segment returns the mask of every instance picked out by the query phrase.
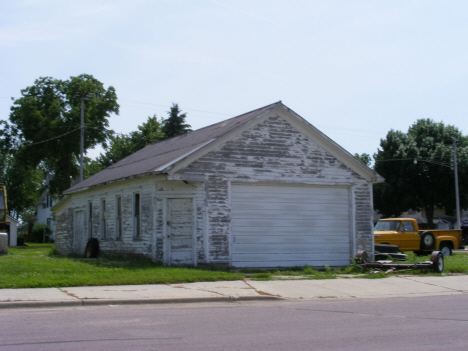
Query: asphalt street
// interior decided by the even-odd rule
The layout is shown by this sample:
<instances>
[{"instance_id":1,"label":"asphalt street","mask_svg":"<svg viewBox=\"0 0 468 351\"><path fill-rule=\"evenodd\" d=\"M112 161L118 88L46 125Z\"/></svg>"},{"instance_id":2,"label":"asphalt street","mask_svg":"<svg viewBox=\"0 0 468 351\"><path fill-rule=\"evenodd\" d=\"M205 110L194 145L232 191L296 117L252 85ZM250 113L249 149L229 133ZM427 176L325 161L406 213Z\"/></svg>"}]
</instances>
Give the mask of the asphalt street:
<instances>
[{"instance_id":1,"label":"asphalt street","mask_svg":"<svg viewBox=\"0 0 468 351\"><path fill-rule=\"evenodd\" d=\"M5 309L0 311L0 350L10 351L75 350L174 350L342 350L465 350L468 343L468 294L459 295L364 298L331 298L225 302L184 303L141 305L107 305L66 307Z\"/></svg>"}]
</instances>

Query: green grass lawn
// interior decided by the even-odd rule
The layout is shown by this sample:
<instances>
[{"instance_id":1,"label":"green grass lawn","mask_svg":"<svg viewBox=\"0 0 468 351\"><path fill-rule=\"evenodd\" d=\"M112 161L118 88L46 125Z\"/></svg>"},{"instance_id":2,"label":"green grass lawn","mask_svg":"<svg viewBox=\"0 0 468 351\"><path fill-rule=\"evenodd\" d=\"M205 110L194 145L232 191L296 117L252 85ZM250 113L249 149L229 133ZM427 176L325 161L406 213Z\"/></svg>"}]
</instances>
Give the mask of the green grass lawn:
<instances>
[{"instance_id":1,"label":"green grass lawn","mask_svg":"<svg viewBox=\"0 0 468 351\"><path fill-rule=\"evenodd\" d=\"M164 267L156 264L146 259L137 260L106 256L95 259L89 259L55 255L51 254L55 244L37 244L29 243L27 247L9 247L7 255L0 256L0 288L33 288L105 285L155 284L159 283L175 283L205 281L236 280L243 278L243 274L235 273L224 270Z\"/></svg>"},{"instance_id":2,"label":"green grass lawn","mask_svg":"<svg viewBox=\"0 0 468 351\"><path fill-rule=\"evenodd\" d=\"M30 243L25 247L9 247L7 255L0 256L0 288L32 288L82 286L146 284L177 283L204 281L238 280L246 277L261 280L284 279L328 279L357 276L367 278L380 278L388 276L383 273L371 274L369 270L365 271L354 265L340 269L334 269L327 267L319 270L308 267L302 267L286 269L260 270L243 270L236 272L221 269L187 268L165 267L154 263L147 259L135 260L109 256L103 256L96 259L86 259L78 257L62 256L53 254L55 244L34 244ZM468 254L457 253L445 259L445 267L444 274L457 273L468 274ZM409 252L409 262L420 262L429 260L430 256L418 257ZM402 274L439 275L430 271L406 271Z\"/></svg>"}]
</instances>

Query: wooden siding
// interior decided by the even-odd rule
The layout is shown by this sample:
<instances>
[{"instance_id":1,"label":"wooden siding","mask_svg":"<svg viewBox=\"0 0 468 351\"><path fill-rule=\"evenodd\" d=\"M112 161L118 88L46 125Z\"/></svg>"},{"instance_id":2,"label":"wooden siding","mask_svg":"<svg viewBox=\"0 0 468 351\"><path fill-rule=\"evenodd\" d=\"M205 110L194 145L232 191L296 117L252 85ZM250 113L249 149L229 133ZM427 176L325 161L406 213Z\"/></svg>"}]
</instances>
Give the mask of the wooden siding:
<instances>
[{"instance_id":1,"label":"wooden siding","mask_svg":"<svg viewBox=\"0 0 468 351\"><path fill-rule=\"evenodd\" d=\"M352 189L350 209L351 227L348 234L353 251L363 249L373 253L371 187L368 181L334 157L323 148L280 116L271 116L252 128L240 134L216 149L209 152L173 175L174 179L185 179L205 177L205 191L207 202L206 208L208 240L207 244L208 262L229 264L231 258L230 245L231 219L230 196L230 182L247 182L321 185L346 186Z\"/></svg>"},{"instance_id":2,"label":"wooden siding","mask_svg":"<svg viewBox=\"0 0 468 351\"><path fill-rule=\"evenodd\" d=\"M105 252L112 252L120 254L141 255L152 257L154 233L154 207L155 181L148 179L139 179L106 186L76 194L61 208L56 213L57 222L56 247L59 252L65 254L71 253L84 254L84 250L76 250L73 245L75 239L73 219L75 211L84 211L85 218L82 236L79 241L86 243L88 239L88 202L92 202L92 236L100 241L100 249ZM141 209L141 234L139 238L133 238L133 218L132 214L133 196L136 192L140 193ZM115 228L116 218L116 195L122 196L122 238L116 238ZM106 234L104 239L101 235L101 203L102 199L106 200Z\"/></svg>"},{"instance_id":3,"label":"wooden siding","mask_svg":"<svg viewBox=\"0 0 468 351\"><path fill-rule=\"evenodd\" d=\"M195 261L230 265L231 255L231 182L275 184L293 184L343 186L350 188L350 220L352 224L349 233L349 243L354 250L365 249L373 253L371 184L332 155L282 117L270 116L263 121L202 156L184 168L169 176L171 180L164 180L166 176L149 176L115 183L76 193L56 211L57 224L56 247L59 252L64 254L73 252L74 233L73 218L75 210L84 210L86 216L84 233L88 233L87 202L92 201L93 210L92 233L100 242L101 250L105 252L145 255L156 261L167 262L168 247L166 217L168 198L191 198L193 202ZM137 240L133 236L132 199L135 192L141 193L141 236ZM122 238L115 239L116 195L122 196ZM107 221L106 239L100 238L100 199L106 199ZM325 204L324 209L331 208Z\"/></svg>"}]
</instances>

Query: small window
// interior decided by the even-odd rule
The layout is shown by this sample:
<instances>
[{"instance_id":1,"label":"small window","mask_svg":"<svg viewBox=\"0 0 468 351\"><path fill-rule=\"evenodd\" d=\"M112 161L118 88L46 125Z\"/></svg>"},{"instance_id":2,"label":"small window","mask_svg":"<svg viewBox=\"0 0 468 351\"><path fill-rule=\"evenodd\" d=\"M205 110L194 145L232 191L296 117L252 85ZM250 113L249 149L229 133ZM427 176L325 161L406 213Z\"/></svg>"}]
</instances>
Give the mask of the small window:
<instances>
[{"instance_id":1,"label":"small window","mask_svg":"<svg viewBox=\"0 0 468 351\"><path fill-rule=\"evenodd\" d=\"M414 232L414 227L412 222L403 222L402 229L405 232Z\"/></svg>"},{"instance_id":2,"label":"small window","mask_svg":"<svg viewBox=\"0 0 468 351\"><path fill-rule=\"evenodd\" d=\"M122 205L121 196L117 196L116 201L116 239L120 239L122 236Z\"/></svg>"},{"instance_id":3,"label":"small window","mask_svg":"<svg viewBox=\"0 0 468 351\"><path fill-rule=\"evenodd\" d=\"M91 238L92 236L92 230L93 216L92 201L88 202L88 229L87 227L88 233L88 238Z\"/></svg>"},{"instance_id":4,"label":"small window","mask_svg":"<svg viewBox=\"0 0 468 351\"><path fill-rule=\"evenodd\" d=\"M140 196L139 192L134 194L134 198L133 205L134 203L133 216L133 233L135 238L139 238L140 236Z\"/></svg>"},{"instance_id":5,"label":"small window","mask_svg":"<svg viewBox=\"0 0 468 351\"><path fill-rule=\"evenodd\" d=\"M101 201L101 223L100 227L101 231L101 238L106 238L106 201L107 200L103 199Z\"/></svg>"}]
</instances>

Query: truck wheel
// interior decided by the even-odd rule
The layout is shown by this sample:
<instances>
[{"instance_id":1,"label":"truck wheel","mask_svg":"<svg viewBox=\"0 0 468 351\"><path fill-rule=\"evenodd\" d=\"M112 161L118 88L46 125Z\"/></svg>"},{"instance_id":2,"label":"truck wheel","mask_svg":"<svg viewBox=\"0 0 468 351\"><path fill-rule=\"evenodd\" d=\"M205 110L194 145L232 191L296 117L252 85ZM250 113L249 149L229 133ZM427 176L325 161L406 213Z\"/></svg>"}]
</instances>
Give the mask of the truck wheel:
<instances>
[{"instance_id":1,"label":"truck wheel","mask_svg":"<svg viewBox=\"0 0 468 351\"><path fill-rule=\"evenodd\" d=\"M445 257L451 256L452 252L452 249L450 245L448 244L441 244L439 250L444 256Z\"/></svg>"},{"instance_id":2,"label":"truck wheel","mask_svg":"<svg viewBox=\"0 0 468 351\"><path fill-rule=\"evenodd\" d=\"M430 250L434 248L435 244L435 240L434 235L430 232L423 232L421 235L421 249L424 250Z\"/></svg>"},{"instance_id":3,"label":"truck wheel","mask_svg":"<svg viewBox=\"0 0 468 351\"><path fill-rule=\"evenodd\" d=\"M397 245L383 244L375 244L374 246L374 250L381 253L397 253L399 252L399 248Z\"/></svg>"},{"instance_id":4,"label":"truck wheel","mask_svg":"<svg viewBox=\"0 0 468 351\"><path fill-rule=\"evenodd\" d=\"M99 243L97 239L95 238L90 238L86 246L85 253L85 258L95 258L98 256L99 252Z\"/></svg>"},{"instance_id":5,"label":"truck wheel","mask_svg":"<svg viewBox=\"0 0 468 351\"><path fill-rule=\"evenodd\" d=\"M431 256L432 265L433 269L436 273L442 273L444 268L444 257L442 253L438 251L434 251Z\"/></svg>"}]
</instances>

